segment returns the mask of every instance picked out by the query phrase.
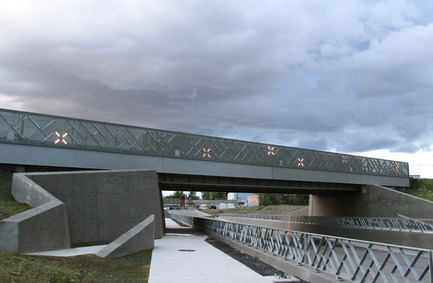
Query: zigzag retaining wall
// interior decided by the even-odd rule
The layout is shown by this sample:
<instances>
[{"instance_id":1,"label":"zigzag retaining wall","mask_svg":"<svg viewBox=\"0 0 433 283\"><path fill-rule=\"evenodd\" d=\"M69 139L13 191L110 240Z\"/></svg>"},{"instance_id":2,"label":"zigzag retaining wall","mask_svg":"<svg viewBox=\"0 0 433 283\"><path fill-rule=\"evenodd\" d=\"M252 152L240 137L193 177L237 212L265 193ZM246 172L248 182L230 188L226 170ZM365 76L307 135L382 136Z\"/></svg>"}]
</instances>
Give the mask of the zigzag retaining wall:
<instances>
[{"instance_id":1,"label":"zigzag retaining wall","mask_svg":"<svg viewBox=\"0 0 433 283\"><path fill-rule=\"evenodd\" d=\"M109 243L114 240L151 215L155 214L155 225L154 238L160 238L163 234L163 221L161 199L156 172L152 170L108 170L106 171L84 171L74 172L14 174L12 189L12 193L17 201L26 203L35 208L6 219L0 222L0 251L15 253L24 253L68 248L72 246Z\"/></svg>"},{"instance_id":2,"label":"zigzag retaining wall","mask_svg":"<svg viewBox=\"0 0 433 283\"><path fill-rule=\"evenodd\" d=\"M0 222L0 251L12 253L34 252L37 251L63 249L70 247L70 242L66 208L65 204L50 194L23 174L15 174L13 182L15 188L22 188L14 191L13 195L18 202L27 203L34 208L14 216L8 218Z\"/></svg>"}]
</instances>

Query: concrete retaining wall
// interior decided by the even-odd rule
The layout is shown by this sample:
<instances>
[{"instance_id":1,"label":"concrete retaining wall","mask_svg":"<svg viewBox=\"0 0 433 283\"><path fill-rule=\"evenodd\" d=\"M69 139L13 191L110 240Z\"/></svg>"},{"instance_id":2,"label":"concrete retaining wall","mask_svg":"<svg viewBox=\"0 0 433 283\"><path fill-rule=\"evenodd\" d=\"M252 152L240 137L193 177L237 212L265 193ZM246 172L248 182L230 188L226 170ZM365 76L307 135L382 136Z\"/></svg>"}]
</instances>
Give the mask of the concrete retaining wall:
<instances>
[{"instance_id":1,"label":"concrete retaining wall","mask_svg":"<svg viewBox=\"0 0 433 283\"><path fill-rule=\"evenodd\" d=\"M16 200L36 207L14 216L8 218L0 222L0 251L12 253L22 253L49 250L65 249L70 247L70 242L67 218L66 205L60 201L46 191L23 174L15 174L13 178L14 188L12 192Z\"/></svg>"},{"instance_id":2,"label":"concrete retaining wall","mask_svg":"<svg viewBox=\"0 0 433 283\"><path fill-rule=\"evenodd\" d=\"M360 192L344 193L322 196L314 195L310 196L309 216L341 216L364 217L392 217L392 218L404 216L412 218L423 218L425 219L432 218L433 212L433 202L422 199L380 186L374 185L369 185L364 187Z\"/></svg>"},{"instance_id":3,"label":"concrete retaining wall","mask_svg":"<svg viewBox=\"0 0 433 283\"><path fill-rule=\"evenodd\" d=\"M310 196L309 216L331 216L364 217L384 217L397 218L402 216L411 218L430 219L433 215L433 202L422 199L387 188L375 185L364 186L361 192L330 195L324 196ZM341 227L322 225L312 225L301 224L297 225L291 225L290 229L314 233L318 233L365 240L415 247L433 249L432 234L426 233L418 233L391 231L384 231L368 229L360 229Z\"/></svg>"},{"instance_id":4,"label":"concrete retaining wall","mask_svg":"<svg viewBox=\"0 0 433 283\"><path fill-rule=\"evenodd\" d=\"M145 219L151 214L155 214L155 239L163 236L162 207L156 172L152 170L106 170L100 171L62 172L54 173L30 173L26 175L50 193L65 203L67 208L71 245L83 245L109 243Z\"/></svg>"},{"instance_id":5,"label":"concrete retaining wall","mask_svg":"<svg viewBox=\"0 0 433 283\"><path fill-rule=\"evenodd\" d=\"M103 258L115 258L120 257L148 249L154 249L154 215L151 215L143 221L138 224L115 240L108 245L97 253L95 254Z\"/></svg>"},{"instance_id":6,"label":"concrete retaining wall","mask_svg":"<svg viewBox=\"0 0 433 283\"><path fill-rule=\"evenodd\" d=\"M335 195L317 196L310 196L309 216L359 217L371 217L398 218L403 216L413 218L430 219L433 215L433 202L402 193L391 189L375 185L368 185L363 188L361 192L333 194ZM241 223L283 229L336 236L376 242L429 249L433 249L433 235L429 233L382 230L374 229L342 227L332 225L328 225L325 218L321 224L318 219L315 219L315 224L283 222L253 219L233 218L223 217L228 220Z\"/></svg>"},{"instance_id":7,"label":"concrete retaining wall","mask_svg":"<svg viewBox=\"0 0 433 283\"><path fill-rule=\"evenodd\" d=\"M391 244L403 246L414 247L424 249L433 249L433 234L429 233L384 230L374 229L356 228L332 226L316 224L317 225L307 224L291 224L290 226L292 230L302 231L304 232L322 234L334 236L361 240L375 242Z\"/></svg>"},{"instance_id":8,"label":"concrete retaining wall","mask_svg":"<svg viewBox=\"0 0 433 283\"><path fill-rule=\"evenodd\" d=\"M162 237L164 230L163 210L156 172L152 170L110 170L108 171L88 171L72 172L15 174L13 179L12 194L17 201L26 203L35 208L6 219L0 222L0 251L19 253L69 248L71 245L87 245L111 242L151 215L155 214L155 225L154 238Z\"/></svg>"}]
</instances>

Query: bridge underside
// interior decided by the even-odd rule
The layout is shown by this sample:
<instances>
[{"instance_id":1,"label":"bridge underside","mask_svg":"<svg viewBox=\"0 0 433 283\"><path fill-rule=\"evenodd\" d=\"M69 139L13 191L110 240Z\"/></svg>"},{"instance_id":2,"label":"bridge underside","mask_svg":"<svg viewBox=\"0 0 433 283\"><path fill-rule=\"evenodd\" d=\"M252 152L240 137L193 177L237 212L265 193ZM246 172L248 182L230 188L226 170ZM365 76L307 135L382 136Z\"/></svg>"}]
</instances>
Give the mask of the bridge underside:
<instances>
[{"instance_id":1,"label":"bridge underside","mask_svg":"<svg viewBox=\"0 0 433 283\"><path fill-rule=\"evenodd\" d=\"M263 193L308 194L325 195L325 194L345 192L355 192L361 190L361 185L350 184L314 182L302 181L278 180L228 177L175 174L158 173L159 183L160 190L209 191L240 192Z\"/></svg>"},{"instance_id":2,"label":"bridge underside","mask_svg":"<svg viewBox=\"0 0 433 283\"><path fill-rule=\"evenodd\" d=\"M390 176L379 176L353 173L349 172L333 172L287 168L276 166L264 166L218 162L149 156L58 148L0 143L0 164L15 166L41 166L61 168L69 168L90 170L95 169L133 170L138 169L148 169L155 170L158 174L160 190L209 191L300 194L324 195L345 192L353 192L360 191L363 185L374 184L390 187L409 187L409 178Z\"/></svg>"}]
</instances>

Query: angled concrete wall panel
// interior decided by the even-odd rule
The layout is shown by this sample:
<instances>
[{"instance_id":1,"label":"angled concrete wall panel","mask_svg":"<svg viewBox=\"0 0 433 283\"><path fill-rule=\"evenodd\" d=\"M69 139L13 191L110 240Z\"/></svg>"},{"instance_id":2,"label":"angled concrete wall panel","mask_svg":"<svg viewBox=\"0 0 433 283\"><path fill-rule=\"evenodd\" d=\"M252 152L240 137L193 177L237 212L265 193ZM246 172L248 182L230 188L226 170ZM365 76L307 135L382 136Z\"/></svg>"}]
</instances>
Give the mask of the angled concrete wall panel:
<instances>
[{"instance_id":1,"label":"angled concrete wall panel","mask_svg":"<svg viewBox=\"0 0 433 283\"><path fill-rule=\"evenodd\" d=\"M112 242L96 254L97 255L104 258L115 258L127 255L144 250L154 248L154 215L152 215L141 222Z\"/></svg>"},{"instance_id":2,"label":"angled concrete wall panel","mask_svg":"<svg viewBox=\"0 0 433 283\"><path fill-rule=\"evenodd\" d=\"M0 250L5 252L20 253L60 249L70 248L70 243L66 210L65 204L54 197L38 185L26 177L25 174L14 174L13 181L12 193L16 200L30 205L35 207L17 215L8 218L0 222Z\"/></svg>"},{"instance_id":3,"label":"angled concrete wall panel","mask_svg":"<svg viewBox=\"0 0 433 283\"><path fill-rule=\"evenodd\" d=\"M155 215L155 224L154 237L158 238L162 237L164 227L160 192L158 187L157 176L155 170L128 170L112 171L86 171L74 172L14 174L12 194L17 201L26 203L34 207L20 214L11 217L0 222L0 251L15 253L33 252L68 248L72 245L87 245L99 243L109 243L151 215Z\"/></svg>"},{"instance_id":4,"label":"angled concrete wall panel","mask_svg":"<svg viewBox=\"0 0 433 283\"><path fill-rule=\"evenodd\" d=\"M392 218L404 216L411 218L422 218L426 219L431 218L433 211L433 202L402 193L392 189L376 185L369 185L362 188L362 191L349 193L328 195L321 195L310 196L309 216L342 216L365 217L392 217Z\"/></svg>"},{"instance_id":5,"label":"angled concrete wall panel","mask_svg":"<svg viewBox=\"0 0 433 283\"><path fill-rule=\"evenodd\" d=\"M109 243L142 221L151 214L155 214L155 238L162 237L163 232L160 196L156 171L152 170L106 170L100 171L61 172L55 173L29 173L27 176L57 198L64 202L67 208L71 245L83 245Z\"/></svg>"}]
</instances>

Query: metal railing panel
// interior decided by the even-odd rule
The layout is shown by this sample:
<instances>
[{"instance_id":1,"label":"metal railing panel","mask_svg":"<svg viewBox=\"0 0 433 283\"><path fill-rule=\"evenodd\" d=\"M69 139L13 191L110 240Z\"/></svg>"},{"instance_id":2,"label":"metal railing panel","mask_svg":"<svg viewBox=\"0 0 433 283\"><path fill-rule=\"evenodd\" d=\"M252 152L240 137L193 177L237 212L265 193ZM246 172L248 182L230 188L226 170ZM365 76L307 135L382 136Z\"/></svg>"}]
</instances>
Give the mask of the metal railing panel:
<instances>
[{"instance_id":1,"label":"metal railing panel","mask_svg":"<svg viewBox=\"0 0 433 283\"><path fill-rule=\"evenodd\" d=\"M170 217L171 217L178 220L182 221L189 224L193 224L193 217L188 216L180 214L174 213L170 213Z\"/></svg>"},{"instance_id":2,"label":"metal railing panel","mask_svg":"<svg viewBox=\"0 0 433 283\"><path fill-rule=\"evenodd\" d=\"M353 228L358 228L382 230L401 231L433 233L433 219L419 219L397 218L385 218L363 217L332 217L310 216L291 216L275 215L259 214L221 213L221 217L239 218L256 219L261 220L282 222L306 224L315 224L344 227Z\"/></svg>"},{"instance_id":3,"label":"metal railing panel","mask_svg":"<svg viewBox=\"0 0 433 283\"><path fill-rule=\"evenodd\" d=\"M215 220L211 219L195 218L194 224L204 229L209 233L245 244L255 248L282 258L293 261L300 265L309 266L317 272L325 272L333 275L340 280L347 280L355 282L432 282L432 251L430 250L371 242L302 232L256 226Z\"/></svg>"},{"instance_id":4,"label":"metal railing panel","mask_svg":"<svg viewBox=\"0 0 433 283\"><path fill-rule=\"evenodd\" d=\"M169 131L70 118L18 111L0 109L0 142L30 145L125 153L177 158L257 165L272 166L297 169L354 173L409 178L409 172L408 163L349 155L251 142Z\"/></svg>"}]
</instances>

